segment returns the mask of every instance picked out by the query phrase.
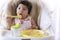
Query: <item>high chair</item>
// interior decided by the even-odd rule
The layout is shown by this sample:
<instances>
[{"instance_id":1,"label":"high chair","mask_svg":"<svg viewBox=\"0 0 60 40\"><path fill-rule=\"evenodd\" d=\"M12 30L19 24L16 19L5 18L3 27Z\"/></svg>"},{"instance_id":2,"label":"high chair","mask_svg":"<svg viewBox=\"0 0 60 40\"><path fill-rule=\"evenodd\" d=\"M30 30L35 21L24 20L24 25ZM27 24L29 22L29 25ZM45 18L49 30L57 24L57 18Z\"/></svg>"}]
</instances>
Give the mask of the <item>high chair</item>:
<instances>
[{"instance_id":1,"label":"high chair","mask_svg":"<svg viewBox=\"0 0 60 40\"><path fill-rule=\"evenodd\" d=\"M40 29L40 23L41 19L40 21L41 17L41 13L42 7L43 7L41 3L39 3L39 0L27 0L31 2L33 7L30 15L31 15L34 20L39 27ZM47 36L43 38L28 38L18 37L14 37L10 36L9 38L9 33L5 38L4 36L4 40L18 40L16 39L21 40L53 40L52 36L51 36L49 32L49 36ZM18 3L16 1L14 2L12 1L10 2L9 2L6 8L4 13L7 13L5 14L6 16L9 15L10 17L11 13L15 13L16 12L12 12L16 10L13 10L16 8L14 8L16 4L15 3L15 2ZM40 4L41 4L41 5L40 6ZM8 13L9 13L9 14L8 15ZM48 32L47 31L47 33L48 33ZM7 36L8 36L8 37L7 38Z\"/></svg>"}]
</instances>

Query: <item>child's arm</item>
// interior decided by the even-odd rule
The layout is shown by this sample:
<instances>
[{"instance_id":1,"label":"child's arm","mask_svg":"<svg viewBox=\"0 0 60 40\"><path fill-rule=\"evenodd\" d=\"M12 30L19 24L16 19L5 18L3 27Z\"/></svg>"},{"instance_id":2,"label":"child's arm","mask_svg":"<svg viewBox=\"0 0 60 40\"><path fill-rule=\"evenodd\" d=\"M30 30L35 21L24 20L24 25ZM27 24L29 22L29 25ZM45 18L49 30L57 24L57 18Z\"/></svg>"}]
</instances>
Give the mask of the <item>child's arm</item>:
<instances>
[{"instance_id":1,"label":"child's arm","mask_svg":"<svg viewBox=\"0 0 60 40\"><path fill-rule=\"evenodd\" d=\"M34 29L38 29L38 27L34 21L35 20L31 19L31 24L32 24L31 28Z\"/></svg>"},{"instance_id":2,"label":"child's arm","mask_svg":"<svg viewBox=\"0 0 60 40\"><path fill-rule=\"evenodd\" d=\"M8 17L6 19L7 26L6 24L7 27L4 29L10 30L13 23L12 20L12 18Z\"/></svg>"}]
</instances>

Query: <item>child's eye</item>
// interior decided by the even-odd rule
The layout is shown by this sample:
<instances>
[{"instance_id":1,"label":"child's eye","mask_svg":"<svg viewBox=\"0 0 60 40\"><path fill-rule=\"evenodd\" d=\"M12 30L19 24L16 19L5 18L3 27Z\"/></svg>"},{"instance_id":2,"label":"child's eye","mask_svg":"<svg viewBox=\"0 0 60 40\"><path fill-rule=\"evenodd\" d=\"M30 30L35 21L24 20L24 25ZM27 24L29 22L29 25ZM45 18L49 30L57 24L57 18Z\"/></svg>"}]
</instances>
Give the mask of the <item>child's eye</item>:
<instances>
[{"instance_id":1,"label":"child's eye","mask_svg":"<svg viewBox=\"0 0 60 40\"><path fill-rule=\"evenodd\" d=\"M22 9L25 10L27 9Z\"/></svg>"},{"instance_id":2,"label":"child's eye","mask_svg":"<svg viewBox=\"0 0 60 40\"><path fill-rule=\"evenodd\" d=\"M28 9L24 9L22 10L26 10Z\"/></svg>"},{"instance_id":3,"label":"child's eye","mask_svg":"<svg viewBox=\"0 0 60 40\"><path fill-rule=\"evenodd\" d=\"M18 9L20 9L19 7Z\"/></svg>"}]
</instances>

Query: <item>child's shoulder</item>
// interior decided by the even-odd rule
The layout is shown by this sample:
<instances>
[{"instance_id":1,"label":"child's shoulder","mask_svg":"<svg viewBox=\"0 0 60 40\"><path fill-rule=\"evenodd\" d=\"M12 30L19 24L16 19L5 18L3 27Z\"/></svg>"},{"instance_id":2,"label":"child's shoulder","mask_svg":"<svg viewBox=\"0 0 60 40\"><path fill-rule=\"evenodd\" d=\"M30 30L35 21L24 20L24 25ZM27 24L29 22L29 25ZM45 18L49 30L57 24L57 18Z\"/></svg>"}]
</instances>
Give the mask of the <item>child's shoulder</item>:
<instances>
[{"instance_id":1,"label":"child's shoulder","mask_svg":"<svg viewBox=\"0 0 60 40\"><path fill-rule=\"evenodd\" d=\"M33 17L29 16L24 20L31 20L31 18Z\"/></svg>"},{"instance_id":2,"label":"child's shoulder","mask_svg":"<svg viewBox=\"0 0 60 40\"><path fill-rule=\"evenodd\" d=\"M30 16L28 16L28 18L33 18Z\"/></svg>"}]
</instances>

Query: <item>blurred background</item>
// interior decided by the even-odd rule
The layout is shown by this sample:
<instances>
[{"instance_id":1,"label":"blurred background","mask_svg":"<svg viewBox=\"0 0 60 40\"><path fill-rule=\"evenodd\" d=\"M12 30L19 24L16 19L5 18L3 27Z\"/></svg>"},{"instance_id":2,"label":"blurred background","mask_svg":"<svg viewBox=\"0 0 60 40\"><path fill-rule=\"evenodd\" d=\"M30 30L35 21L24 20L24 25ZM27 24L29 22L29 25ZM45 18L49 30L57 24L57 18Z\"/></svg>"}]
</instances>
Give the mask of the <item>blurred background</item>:
<instances>
[{"instance_id":1,"label":"blurred background","mask_svg":"<svg viewBox=\"0 0 60 40\"><path fill-rule=\"evenodd\" d=\"M38 19L40 21L38 22L41 27L41 29L44 29L43 27L51 26L51 28L52 29L55 36L55 40L59 40L60 37L59 37L60 29L59 29L60 27L59 27L60 25L59 24L60 24L60 21L59 20L60 20L59 16L60 17L59 15L60 15L59 13L60 5L59 5L60 3L59 3L60 1L59 0L30 0L30 1L35 1L38 5L41 5L42 11L40 13L42 14L40 16L41 16L40 19ZM6 7L6 6L11 0L0 0L0 12L2 11L2 13ZM0 16L2 16L2 14L0 13ZM39 9L38 9L39 10ZM2 10L3 10L3 11ZM59 24L58 23L59 23ZM58 25L59 25L59 26Z\"/></svg>"}]
</instances>

